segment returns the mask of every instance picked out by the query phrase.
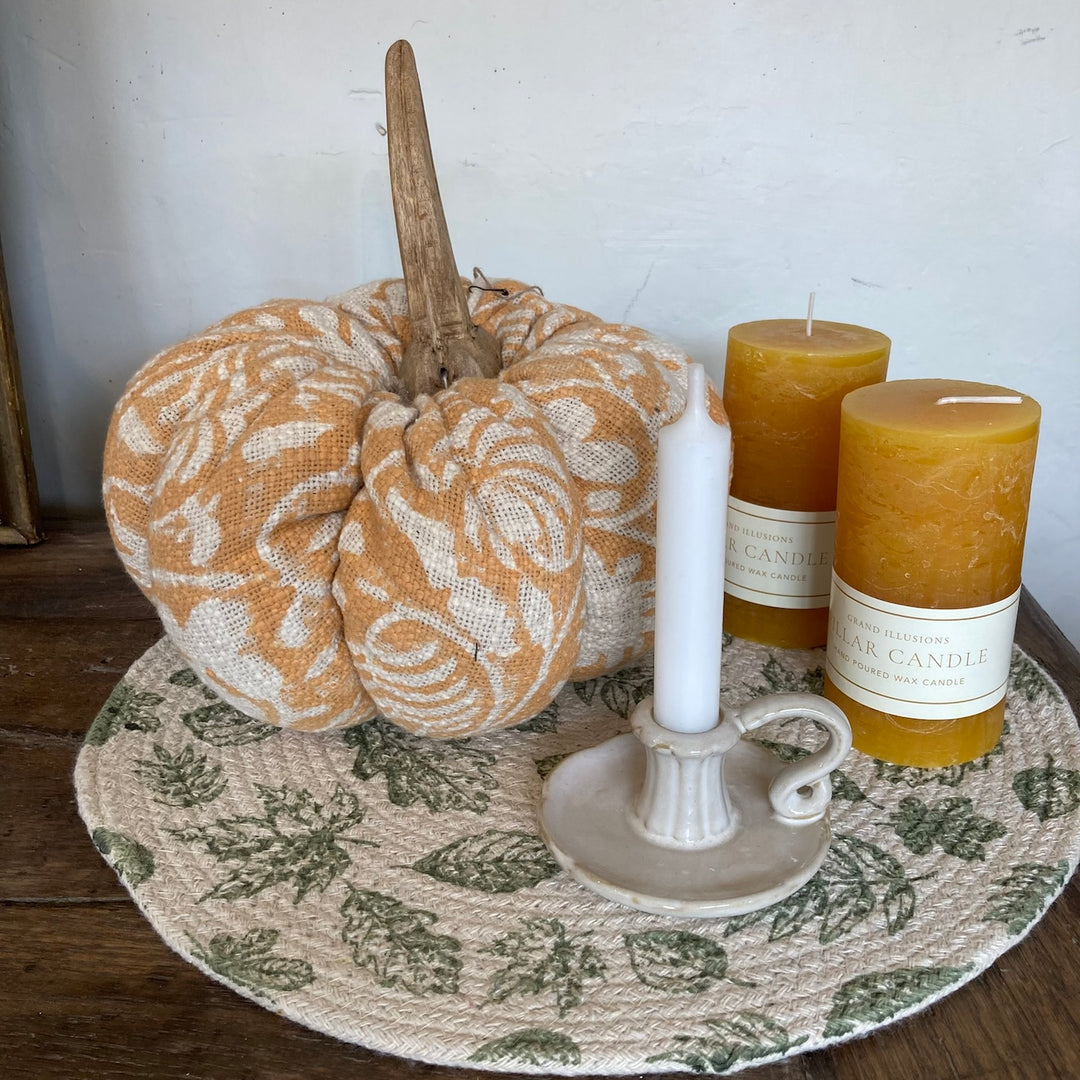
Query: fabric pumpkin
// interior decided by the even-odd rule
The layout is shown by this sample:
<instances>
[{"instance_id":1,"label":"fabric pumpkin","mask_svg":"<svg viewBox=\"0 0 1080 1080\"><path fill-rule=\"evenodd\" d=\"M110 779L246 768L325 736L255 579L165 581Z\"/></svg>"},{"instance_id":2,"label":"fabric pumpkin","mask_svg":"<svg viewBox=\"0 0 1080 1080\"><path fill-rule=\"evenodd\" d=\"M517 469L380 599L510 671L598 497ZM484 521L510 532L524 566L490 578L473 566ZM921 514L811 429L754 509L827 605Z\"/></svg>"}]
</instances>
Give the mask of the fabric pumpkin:
<instances>
[{"instance_id":1,"label":"fabric pumpkin","mask_svg":"<svg viewBox=\"0 0 1080 1080\"><path fill-rule=\"evenodd\" d=\"M659 428L680 414L685 400L687 356L636 328L612 325L515 282L499 282L506 293L472 292L470 314L499 341L503 369L498 379L462 379L433 396L404 401L396 372L410 330L403 283L383 280L323 302L284 300L243 311L153 358L132 378L115 410L107 437L103 492L112 537L127 570L154 605L170 638L203 681L244 714L303 731L353 724L381 715L417 733L450 738L512 725L539 713L569 678L584 679L619 668L650 650L654 602L655 450ZM711 388L710 411L721 420L721 400Z\"/></svg>"}]
</instances>

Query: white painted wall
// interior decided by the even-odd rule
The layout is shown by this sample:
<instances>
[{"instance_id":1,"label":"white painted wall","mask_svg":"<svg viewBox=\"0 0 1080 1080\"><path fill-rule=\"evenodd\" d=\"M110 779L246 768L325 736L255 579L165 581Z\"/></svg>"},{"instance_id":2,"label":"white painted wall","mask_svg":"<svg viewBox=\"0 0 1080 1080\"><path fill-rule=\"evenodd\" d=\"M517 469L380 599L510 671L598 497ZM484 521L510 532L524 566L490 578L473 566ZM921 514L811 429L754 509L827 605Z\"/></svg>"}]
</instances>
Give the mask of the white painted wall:
<instances>
[{"instance_id":1,"label":"white painted wall","mask_svg":"<svg viewBox=\"0 0 1080 1080\"><path fill-rule=\"evenodd\" d=\"M721 3L638 0L549 0L541 4L424 0L133 3L126 0L5 0L0 7L0 221L42 497L50 507L94 507L107 416L126 379L147 356L240 307L281 294L318 297L399 272L381 123L384 50L398 37L409 37L418 57L441 184L459 265L540 283L549 295L681 342L720 378L727 327L745 319L799 315L816 289L816 316L877 327L894 338L892 377L948 376L1000 382L1039 398L1045 413L1025 568L1027 584L1075 643L1080 641L1080 377L1080 12L1074 0L919 0L876 6L857 0L741 0Z\"/></svg>"}]
</instances>

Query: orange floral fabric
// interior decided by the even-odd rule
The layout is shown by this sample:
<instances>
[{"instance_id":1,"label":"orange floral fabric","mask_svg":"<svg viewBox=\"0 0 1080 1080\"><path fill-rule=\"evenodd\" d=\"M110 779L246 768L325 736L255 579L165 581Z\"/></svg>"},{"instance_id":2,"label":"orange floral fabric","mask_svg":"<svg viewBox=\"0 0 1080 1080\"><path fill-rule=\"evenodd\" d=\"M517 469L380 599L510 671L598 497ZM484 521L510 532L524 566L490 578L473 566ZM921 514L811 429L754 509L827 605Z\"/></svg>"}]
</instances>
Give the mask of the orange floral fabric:
<instances>
[{"instance_id":1,"label":"orange floral fabric","mask_svg":"<svg viewBox=\"0 0 1080 1080\"><path fill-rule=\"evenodd\" d=\"M383 280L325 302L281 300L239 313L153 358L132 378L114 412L106 445L103 491L112 537L128 572L154 604L171 639L203 680L243 712L281 726L312 730L361 722L379 714L415 732L448 738L513 725L543 709L566 681L615 670L651 649L654 582L655 445L659 429L680 413L685 399L686 355L635 328L611 325L514 282L500 282L509 294L472 293L473 318L497 337L504 367L498 380L464 379L433 396L404 401L397 372L409 328L403 283ZM714 390L710 409L724 415Z\"/></svg>"}]
</instances>

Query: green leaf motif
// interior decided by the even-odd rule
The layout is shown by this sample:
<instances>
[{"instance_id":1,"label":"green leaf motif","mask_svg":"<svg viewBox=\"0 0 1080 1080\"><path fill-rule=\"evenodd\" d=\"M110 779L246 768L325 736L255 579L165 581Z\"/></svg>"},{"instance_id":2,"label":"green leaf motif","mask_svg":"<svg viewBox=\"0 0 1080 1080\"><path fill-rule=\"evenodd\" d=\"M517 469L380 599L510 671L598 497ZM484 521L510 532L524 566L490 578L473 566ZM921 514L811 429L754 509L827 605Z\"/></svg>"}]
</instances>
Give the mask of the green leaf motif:
<instances>
[{"instance_id":1,"label":"green leaf motif","mask_svg":"<svg viewBox=\"0 0 1080 1080\"><path fill-rule=\"evenodd\" d=\"M412 865L413 869L442 882L494 894L511 893L557 876L561 869L539 836L523 831L490 829L475 835L465 836L423 857Z\"/></svg>"},{"instance_id":2,"label":"green leaf motif","mask_svg":"<svg viewBox=\"0 0 1080 1080\"><path fill-rule=\"evenodd\" d=\"M640 981L651 988L671 993L700 994L728 976L728 958L725 949L713 939L692 932L680 930L659 930L624 935L624 942L628 951L632 968Z\"/></svg>"},{"instance_id":3,"label":"green leaf motif","mask_svg":"<svg viewBox=\"0 0 1080 1080\"><path fill-rule=\"evenodd\" d=\"M925 855L932 851L936 843L946 853L968 861L985 861L985 843L1006 836L1007 830L1003 824L973 812L973 801L966 797L948 797L932 808L914 795L900 799L898 810L889 816L889 821L907 848L916 854Z\"/></svg>"},{"instance_id":4,"label":"green leaf motif","mask_svg":"<svg viewBox=\"0 0 1080 1080\"><path fill-rule=\"evenodd\" d=\"M637 667L622 670L614 674L573 683L573 690L580 700L589 705L598 692L600 700L613 712L626 719L637 704L653 693L653 672L643 668Z\"/></svg>"},{"instance_id":5,"label":"green leaf motif","mask_svg":"<svg viewBox=\"0 0 1080 1080\"><path fill-rule=\"evenodd\" d=\"M266 997L273 993L299 990L313 982L315 977L311 964L302 958L288 958L274 955L273 950L279 938L279 931L271 929L259 930L253 928L241 937L225 934L214 935L205 949L197 943L193 955L223 979L251 991L258 996Z\"/></svg>"},{"instance_id":6,"label":"green leaf motif","mask_svg":"<svg viewBox=\"0 0 1080 1080\"><path fill-rule=\"evenodd\" d=\"M898 860L874 844L851 835L838 834L833 839L821 869L807 884L790 896L768 907L726 920L723 936L728 937L758 923L769 922L769 940L774 941L793 936L815 920L821 920L818 936L820 944L827 944L843 936L880 908L885 917L886 929L890 935L902 930L914 913L916 899L913 885Z\"/></svg>"},{"instance_id":7,"label":"green leaf motif","mask_svg":"<svg viewBox=\"0 0 1080 1080\"><path fill-rule=\"evenodd\" d=\"M168 677L168 682L173 685L181 686L187 688L196 688L201 685L201 681L191 667L177 670Z\"/></svg>"},{"instance_id":8,"label":"green leaf motif","mask_svg":"<svg viewBox=\"0 0 1080 1080\"><path fill-rule=\"evenodd\" d=\"M485 811L490 800L489 792L499 786L489 773L497 760L492 753L469 746L467 739L441 741L410 734L381 718L348 729L344 734L345 744L357 750L352 772L360 779L366 781L381 775L385 777L388 798L395 805L408 808L421 801L433 812L468 811L479 814Z\"/></svg>"},{"instance_id":9,"label":"green leaf motif","mask_svg":"<svg viewBox=\"0 0 1080 1080\"><path fill-rule=\"evenodd\" d=\"M582 1003L586 981L606 979L606 967L598 950L584 939L591 937L591 931L569 938L560 919L529 918L521 920L523 928L501 937L483 951L509 961L493 976L489 996L492 1001L503 1001L512 996L553 993L560 1017Z\"/></svg>"},{"instance_id":10,"label":"green leaf motif","mask_svg":"<svg viewBox=\"0 0 1080 1080\"><path fill-rule=\"evenodd\" d=\"M218 695L203 683L192 668L184 668L173 673L168 679L169 684L192 689L198 689L207 700L217 700Z\"/></svg>"},{"instance_id":11,"label":"green leaf motif","mask_svg":"<svg viewBox=\"0 0 1080 1080\"><path fill-rule=\"evenodd\" d=\"M164 701L163 696L147 691L136 691L130 684L122 680L114 688L86 734L85 741L86 745L100 747L122 730L154 732L160 728L160 721L155 713L156 707Z\"/></svg>"},{"instance_id":12,"label":"green leaf motif","mask_svg":"<svg viewBox=\"0 0 1080 1080\"><path fill-rule=\"evenodd\" d=\"M866 801L872 802L860 786L841 769L834 769L830 775L833 799L856 803Z\"/></svg>"},{"instance_id":13,"label":"green leaf motif","mask_svg":"<svg viewBox=\"0 0 1080 1080\"><path fill-rule=\"evenodd\" d=\"M1062 703L1064 699L1056 686L1036 663L1018 650L1014 650L1010 664L1009 679L1009 688L1021 695L1030 703L1034 704L1045 698L1057 703Z\"/></svg>"},{"instance_id":14,"label":"green leaf motif","mask_svg":"<svg viewBox=\"0 0 1080 1080\"><path fill-rule=\"evenodd\" d=\"M1041 822L1071 814L1080 804L1080 771L1061 768L1054 765L1053 758L1048 755L1046 767L1034 767L1018 772L1014 778L1012 787L1022 806L1027 810L1035 813Z\"/></svg>"},{"instance_id":15,"label":"green leaf motif","mask_svg":"<svg viewBox=\"0 0 1080 1080\"><path fill-rule=\"evenodd\" d=\"M553 1065L572 1066L580 1064L581 1054L575 1042L566 1035L545 1029L534 1028L523 1030L486 1042L469 1057L469 1061L494 1064L515 1064L537 1066Z\"/></svg>"},{"instance_id":16,"label":"green leaf motif","mask_svg":"<svg viewBox=\"0 0 1080 1080\"><path fill-rule=\"evenodd\" d=\"M362 822L364 813L355 796L338 785L328 803L319 803L307 789L276 788L255 784L265 815L221 818L213 823L170 831L180 839L201 845L222 864L231 866L230 873L199 900L234 900L251 897L277 884L288 883L295 891L293 903L298 904L312 889L321 892L352 863L343 843L377 846L374 842L345 835Z\"/></svg>"},{"instance_id":17,"label":"green leaf motif","mask_svg":"<svg viewBox=\"0 0 1080 1080\"><path fill-rule=\"evenodd\" d=\"M959 967L913 967L861 975L842 983L834 995L823 1033L826 1038L847 1035L860 1028L883 1023L901 1012L915 1007L957 983L972 967L968 965Z\"/></svg>"},{"instance_id":18,"label":"green leaf motif","mask_svg":"<svg viewBox=\"0 0 1080 1080\"><path fill-rule=\"evenodd\" d=\"M798 745L761 738L749 740L774 754L778 758L787 764L801 759L809 755L810 751Z\"/></svg>"},{"instance_id":19,"label":"green leaf motif","mask_svg":"<svg viewBox=\"0 0 1080 1080\"><path fill-rule=\"evenodd\" d=\"M806 1041L806 1036L793 1040L785 1027L762 1013L751 1010L741 1010L727 1016L704 1019L703 1024L708 1030L708 1034L698 1036L676 1035L673 1048L663 1053L652 1056L646 1060L679 1063L698 1073L724 1073L740 1062L753 1062L770 1057L784 1055Z\"/></svg>"},{"instance_id":20,"label":"green leaf motif","mask_svg":"<svg viewBox=\"0 0 1080 1080\"><path fill-rule=\"evenodd\" d=\"M991 903L984 917L985 921L1005 922L1010 933L1020 934L1038 918L1052 896L1057 894L1064 886L1068 876L1068 865L1065 859L1053 866L1036 863L1025 863L1016 865L1007 877L994 883L998 892L990 897Z\"/></svg>"},{"instance_id":21,"label":"green leaf motif","mask_svg":"<svg viewBox=\"0 0 1080 1080\"><path fill-rule=\"evenodd\" d=\"M120 878L134 889L152 877L155 869L155 863L152 853L144 846L123 833L98 826L92 833L92 840L96 848L108 861Z\"/></svg>"},{"instance_id":22,"label":"green leaf motif","mask_svg":"<svg viewBox=\"0 0 1080 1080\"><path fill-rule=\"evenodd\" d=\"M216 747L225 747L245 745L263 741L280 733L280 728L248 716L224 701L216 702L182 714L181 719L185 725L197 738Z\"/></svg>"},{"instance_id":23,"label":"green leaf motif","mask_svg":"<svg viewBox=\"0 0 1080 1080\"><path fill-rule=\"evenodd\" d=\"M146 786L156 793L155 801L163 805L187 808L212 802L226 789L227 782L222 776L221 764L209 765L206 754L196 755L192 745L187 745L178 755L173 755L160 744L153 745L154 759L137 759L133 769Z\"/></svg>"},{"instance_id":24,"label":"green leaf motif","mask_svg":"<svg viewBox=\"0 0 1080 1080\"><path fill-rule=\"evenodd\" d=\"M972 761L940 768L928 768L897 765L878 760L875 763L876 777L894 785L903 785L913 788L934 784L954 788L960 786L970 774L987 771L993 763L993 759L1004 753L1004 736L1008 734L1008 724L1006 720L1003 736L988 753Z\"/></svg>"},{"instance_id":25,"label":"green leaf motif","mask_svg":"<svg viewBox=\"0 0 1080 1080\"><path fill-rule=\"evenodd\" d=\"M395 898L374 891L349 888L349 895L340 910L346 921L341 936L352 949L353 961L358 967L371 971L380 985L387 988L401 988L415 995L456 993L462 964L460 957L461 945L454 937L432 933L429 927L438 920L434 913L407 907Z\"/></svg>"},{"instance_id":26,"label":"green leaf motif","mask_svg":"<svg viewBox=\"0 0 1080 1080\"><path fill-rule=\"evenodd\" d=\"M795 670L788 669L775 655L771 655L761 672L765 682L747 687L750 696L760 696L768 694L790 692L802 692L821 695L824 684L824 672L821 666L806 670L800 667Z\"/></svg>"},{"instance_id":27,"label":"green leaf motif","mask_svg":"<svg viewBox=\"0 0 1080 1080\"><path fill-rule=\"evenodd\" d=\"M559 717L557 702L553 702L535 716L511 728L511 730L525 733L542 734L554 733L558 729Z\"/></svg>"},{"instance_id":28,"label":"green leaf motif","mask_svg":"<svg viewBox=\"0 0 1080 1080\"><path fill-rule=\"evenodd\" d=\"M569 756L569 753L557 753L534 761L537 772L541 779L545 780L558 765Z\"/></svg>"}]
</instances>

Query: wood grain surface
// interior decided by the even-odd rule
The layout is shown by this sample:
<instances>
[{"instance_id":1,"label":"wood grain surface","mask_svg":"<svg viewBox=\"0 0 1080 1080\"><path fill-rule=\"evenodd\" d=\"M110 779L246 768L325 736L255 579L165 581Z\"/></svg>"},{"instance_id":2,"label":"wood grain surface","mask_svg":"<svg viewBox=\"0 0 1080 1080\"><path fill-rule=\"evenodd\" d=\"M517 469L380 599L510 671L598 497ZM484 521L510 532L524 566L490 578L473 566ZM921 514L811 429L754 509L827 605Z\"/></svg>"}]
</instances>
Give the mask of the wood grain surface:
<instances>
[{"instance_id":1,"label":"wood grain surface","mask_svg":"<svg viewBox=\"0 0 1080 1080\"><path fill-rule=\"evenodd\" d=\"M121 570L102 523L53 521L46 524L47 541L36 548L0 549L0 1075L9 1080L338 1080L356 1076L371 1080L472 1080L493 1073L426 1066L377 1054L310 1031L240 997L181 960L158 938L94 848L76 811L71 776L82 735L121 674L161 633L153 611ZM1080 1076L1080 886L1075 878L1028 937L972 982L922 1013L862 1039L748 1070L748 1080L1045 1080ZM1080 713L1080 657L1031 597L1024 594L1017 641L1053 674Z\"/></svg>"}]
</instances>

